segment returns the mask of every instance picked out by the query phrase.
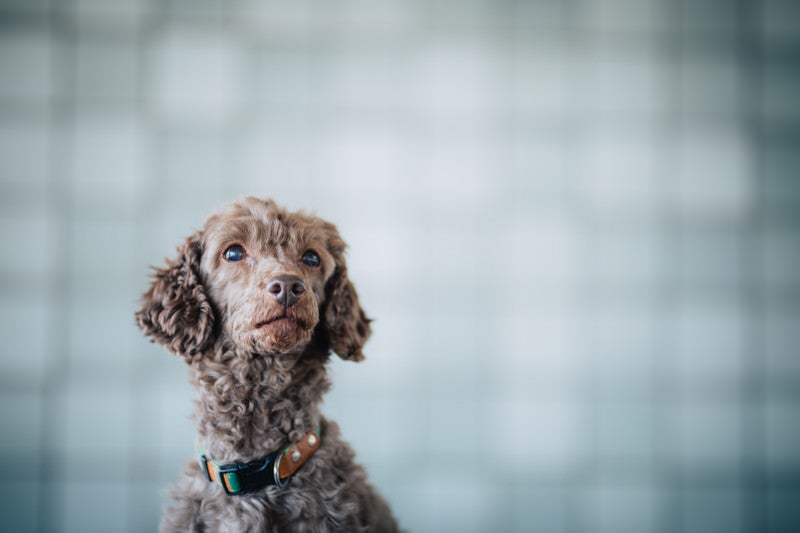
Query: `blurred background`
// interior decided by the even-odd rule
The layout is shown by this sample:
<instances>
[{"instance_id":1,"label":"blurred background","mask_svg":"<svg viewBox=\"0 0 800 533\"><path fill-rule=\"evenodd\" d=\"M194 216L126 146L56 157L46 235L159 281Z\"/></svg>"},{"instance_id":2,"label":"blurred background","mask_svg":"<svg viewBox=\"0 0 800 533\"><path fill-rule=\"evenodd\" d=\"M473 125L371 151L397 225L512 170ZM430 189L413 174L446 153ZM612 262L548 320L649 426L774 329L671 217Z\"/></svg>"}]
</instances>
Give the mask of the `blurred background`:
<instances>
[{"instance_id":1,"label":"blurred background","mask_svg":"<svg viewBox=\"0 0 800 533\"><path fill-rule=\"evenodd\" d=\"M323 410L338 422L404 527L413 532L486 531L713 533L800 531L800 3L790 0L309 1L237 0L1 0L0 5L0 446L4 474L0 480L0 530L77 532L154 531L168 486L193 452L192 393L183 361L148 343L134 326L133 313L149 274L215 207L246 194L272 197L292 209L307 208L336 223L350 245L350 269L366 309L376 320L364 364L331 361L334 383Z\"/></svg>"}]
</instances>

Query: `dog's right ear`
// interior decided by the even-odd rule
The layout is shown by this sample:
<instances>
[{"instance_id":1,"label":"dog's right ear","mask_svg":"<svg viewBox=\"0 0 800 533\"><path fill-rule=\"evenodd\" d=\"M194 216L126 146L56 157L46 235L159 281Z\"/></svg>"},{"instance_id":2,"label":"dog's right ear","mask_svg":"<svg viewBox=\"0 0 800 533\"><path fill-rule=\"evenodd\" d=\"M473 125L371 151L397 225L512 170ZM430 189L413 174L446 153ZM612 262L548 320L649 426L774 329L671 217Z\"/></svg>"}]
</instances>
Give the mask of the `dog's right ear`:
<instances>
[{"instance_id":1,"label":"dog's right ear","mask_svg":"<svg viewBox=\"0 0 800 533\"><path fill-rule=\"evenodd\" d=\"M155 269L151 285L147 292L142 296L141 307L135 314L138 327L154 341L164 346L172 353L183 356L189 362L198 357L212 344L215 318L213 309L201 280L199 267L202 254L201 232L197 232L178 248L179 257L167 261L167 267Z\"/></svg>"}]
</instances>

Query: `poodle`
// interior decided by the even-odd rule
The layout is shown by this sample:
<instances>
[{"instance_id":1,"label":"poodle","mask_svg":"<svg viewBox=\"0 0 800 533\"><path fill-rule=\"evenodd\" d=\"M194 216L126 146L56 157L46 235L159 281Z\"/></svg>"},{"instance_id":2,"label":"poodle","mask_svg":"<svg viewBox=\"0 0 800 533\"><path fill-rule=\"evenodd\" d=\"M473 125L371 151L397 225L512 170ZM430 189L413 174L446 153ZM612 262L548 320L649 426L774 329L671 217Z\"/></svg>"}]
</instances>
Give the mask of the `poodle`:
<instances>
[{"instance_id":1,"label":"poodle","mask_svg":"<svg viewBox=\"0 0 800 533\"><path fill-rule=\"evenodd\" d=\"M172 502L162 517L161 531L397 531L397 525L387 504L368 482L365 470L354 461L354 452L341 437L337 424L322 417L318 404L330 385L325 366L331 352L350 362L363 360L362 348L372 329L348 275L344 256L345 244L333 224L301 212L289 212L270 200L248 197L222 208L178 248L178 257L167 261L166 267L157 269L136 313L137 324L146 335L189 363L191 381L198 391L196 457L184 468L180 481L169 490Z\"/></svg>"}]
</instances>

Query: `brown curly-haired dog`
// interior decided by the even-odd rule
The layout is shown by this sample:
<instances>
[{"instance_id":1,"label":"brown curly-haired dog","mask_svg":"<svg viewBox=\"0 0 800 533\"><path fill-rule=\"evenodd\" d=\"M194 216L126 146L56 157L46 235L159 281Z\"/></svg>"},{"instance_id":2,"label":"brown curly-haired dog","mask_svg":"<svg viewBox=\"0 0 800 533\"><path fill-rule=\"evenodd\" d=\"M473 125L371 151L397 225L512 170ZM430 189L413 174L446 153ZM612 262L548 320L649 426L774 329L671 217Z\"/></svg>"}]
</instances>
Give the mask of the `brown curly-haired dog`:
<instances>
[{"instance_id":1,"label":"brown curly-haired dog","mask_svg":"<svg viewBox=\"0 0 800 533\"><path fill-rule=\"evenodd\" d=\"M370 334L370 326L347 274L344 255L345 245L334 225L313 216L288 212L271 201L248 197L222 209L208 219L203 229L191 235L179 249L179 256L157 271L135 319L144 333L189 363L191 379L197 389L198 459L190 463L171 492L173 503L162 518L162 531L397 531L397 527L389 507L367 482L365 470L354 462L353 450L340 438L338 426L320 416L320 398L330 387L325 368L331 350L346 360L363 360L362 347Z\"/></svg>"}]
</instances>

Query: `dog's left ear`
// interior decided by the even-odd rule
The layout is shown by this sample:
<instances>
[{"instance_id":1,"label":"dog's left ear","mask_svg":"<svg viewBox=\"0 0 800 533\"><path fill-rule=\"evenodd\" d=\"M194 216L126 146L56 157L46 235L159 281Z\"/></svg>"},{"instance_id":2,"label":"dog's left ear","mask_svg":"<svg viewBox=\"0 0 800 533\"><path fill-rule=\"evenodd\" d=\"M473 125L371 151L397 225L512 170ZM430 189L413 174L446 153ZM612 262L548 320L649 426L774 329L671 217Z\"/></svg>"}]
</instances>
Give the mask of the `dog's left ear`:
<instances>
[{"instance_id":1,"label":"dog's left ear","mask_svg":"<svg viewBox=\"0 0 800 533\"><path fill-rule=\"evenodd\" d=\"M156 269L150 287L142 296L141 307L135 314L137 323L141 330L154 341L164 346L172 353L183 356L189 362L201 355L213 341L215 314L201 280L199 268L202 251L201 233L197 232L188 238L185 243L178 248L178 257L167 261L167 267Z\"/></svg>"},{"instance_id":2,"label":"dog's left ear","mask_svg":"<svg viewBox=\"0 0 800 533\"><path fill-rule=\"evenodd\" d=\"M322 314L328 334L331 349L344 360L360 361L364 359L362 350L363 346L371 334L370 320L361 307L356 290L347 275L347 269L344 257L344 243L336 234L333 240L333 244L329 247L334 257L336 264L335 271L326 286L326 295L325 308Z\"/></svg>"}]
</instances>

